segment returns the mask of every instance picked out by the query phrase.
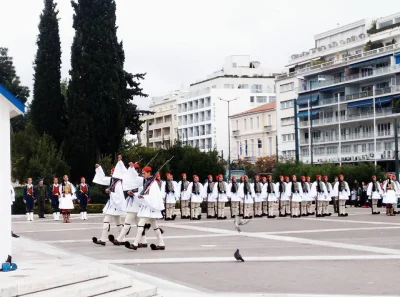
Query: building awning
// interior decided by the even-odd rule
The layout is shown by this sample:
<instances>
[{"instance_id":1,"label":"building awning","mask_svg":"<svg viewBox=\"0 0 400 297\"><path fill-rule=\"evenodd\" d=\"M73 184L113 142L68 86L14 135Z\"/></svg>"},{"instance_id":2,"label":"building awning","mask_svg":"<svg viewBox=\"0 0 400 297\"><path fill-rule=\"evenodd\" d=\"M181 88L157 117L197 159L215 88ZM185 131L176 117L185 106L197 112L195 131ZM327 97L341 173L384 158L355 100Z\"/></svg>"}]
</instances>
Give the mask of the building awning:
<instances>
[{"instance_id":1,"label":"building awning","mask_svg":"<svg viewBox=\"0 0 400 297\"><path fill-rule=\"evenodd\" d=\"M299 96L296 101L297 105L304 105L308 104L308 101L310 101L310 104L313 103L317 102L319 99L319 93L308 93L310 94L299 95Z\"/></svg>"},{"instance_id":2,"label":"building awning","mask_svg":"<svg viewBox=\"0 0 400 297\"><path fill-rule=\"evenodd\" d=\"M395 53L393 54L395 57L400 56L400 52Z\"/></svg>"},{"instance_id":3,"label":"building awning","mask_svg":"<svg viewBox=\"0 0 400 297\"><path fill-rule=\"evenodd\" d=\"M385 96L387 97L383 97L377 98L375 100L375 104L381 104L391 102L393 98L392 96Z\"/></svg>"},{"instance_id":4,"label":"building awning","mask_svg":"<svg viewBox=\"0 0 400 297\"><path fill-rule=\"evenodd\" d=\"M326 88L319 90L319 92L331 91L332 90L343 89L346 87L343 85L337 85L339 86L334 86Z\"/></svg>"},{"instance_id":5,"label":"building awning","mask_svg":"<svg viewBox=\"0 0 400 297\"><path fill-rule=\"evenodd\" d=\"M347 106L349 108L361 107L372 106L373 102L373 99L369 99L365 100L353 102L348 103Z\"/></svg>"},{"instance_id":6,"label":"building awning","mask_svg":"<svg viewBox=\"0 0 400 297\"><path fill-rule=\"evenodd\" d=\"M354 64L349 66L349 68L358 68L367 66L371 66L373 64L379 63L387 61L390 56L391 55L387 55L387 56L382 57L374 59L373 59L366 61Z\"/></svg>"},{"instance_id":7,"label":"building awning","mask_svg":"<svg viewBox=\"0 0 400 297\"><path fill-rule=\"evenodd\" d=\"M302 111L297 114L297 116L298 118L307 117L309 116L309 112L308 110L306 111ZM312 109L311 112L311 116L314 116L319 113L319 109Z\"/></svg>"}]
</instances>

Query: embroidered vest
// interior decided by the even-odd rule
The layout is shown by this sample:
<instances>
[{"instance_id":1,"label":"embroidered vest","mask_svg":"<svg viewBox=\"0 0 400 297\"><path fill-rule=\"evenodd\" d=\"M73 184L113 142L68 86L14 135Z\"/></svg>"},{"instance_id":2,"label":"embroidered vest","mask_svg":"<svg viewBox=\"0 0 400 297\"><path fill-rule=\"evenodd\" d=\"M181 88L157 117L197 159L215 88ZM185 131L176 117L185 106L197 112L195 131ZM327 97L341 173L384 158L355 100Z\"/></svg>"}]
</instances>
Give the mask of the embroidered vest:
<instances>
[{"instance_id":1,"label":"embroidered vest","mask_svg":"<svg viewBox=\"0 0 400 297\"><path fill-rule=\"evenodd\" d=\"M254 185L254 191L256 194L260 194L261 192L261 187L259 182L255 182Z\"/></svg>"},{"instance_id":2,"label":"embroidered vest","mask_svg":"<svg viewBox=\"0 0 400 297\"><path fill-rule=\"evenodd\" d=\"M238 189L238 184L235 182L233 182L231 188L231 192L233 193L237 193Z\"/></svg>"},{"instance_id":3,"label":"embroidered vest","mask_svg":"<svg viewBox=\"0 0 400 297\"><path fill-rule=\"evenodd\" d=\"M199 195L200 194L199 187L199 183L197 182L193 182L192 193L196 195Z\"/></svg>"}]
</instances>

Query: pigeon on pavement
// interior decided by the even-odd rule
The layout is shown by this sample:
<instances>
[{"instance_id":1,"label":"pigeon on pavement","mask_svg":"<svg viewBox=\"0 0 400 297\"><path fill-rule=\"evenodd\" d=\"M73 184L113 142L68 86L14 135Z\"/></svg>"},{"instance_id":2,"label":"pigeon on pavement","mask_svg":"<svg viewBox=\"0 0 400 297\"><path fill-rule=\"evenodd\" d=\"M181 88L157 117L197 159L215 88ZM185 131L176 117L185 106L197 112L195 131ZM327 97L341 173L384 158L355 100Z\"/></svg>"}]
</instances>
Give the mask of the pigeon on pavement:
<instances>
[{"instance_id":1,"label":"pigeon on pavement","mask_svg":"<svg viewBox=\"0 0 400 297\"><path fill-rule=\"evenodd\" d=\"M239 251L239 250L238 248L234 254L234 256L236 260L244 262L244 260L240 254Z\"/></svg>"}]
</instances>

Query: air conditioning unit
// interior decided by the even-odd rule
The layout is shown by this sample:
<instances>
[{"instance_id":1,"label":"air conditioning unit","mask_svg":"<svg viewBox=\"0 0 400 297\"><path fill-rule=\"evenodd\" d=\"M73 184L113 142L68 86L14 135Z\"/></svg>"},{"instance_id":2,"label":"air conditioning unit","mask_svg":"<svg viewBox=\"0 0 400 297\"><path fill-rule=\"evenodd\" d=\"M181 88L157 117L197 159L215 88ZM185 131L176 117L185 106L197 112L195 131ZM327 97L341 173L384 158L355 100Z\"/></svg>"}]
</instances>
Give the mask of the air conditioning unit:
<instances>
[{"instance_id":1,"label":"air conditioning unit","mask_svg":"<svg viewBox=\"0 0 400 297\"><path fill-rule=\"evenodd\" d=\"M325 75L318 75L318 81L325 81L326 80Z\"/></svg>"}]
</instances>

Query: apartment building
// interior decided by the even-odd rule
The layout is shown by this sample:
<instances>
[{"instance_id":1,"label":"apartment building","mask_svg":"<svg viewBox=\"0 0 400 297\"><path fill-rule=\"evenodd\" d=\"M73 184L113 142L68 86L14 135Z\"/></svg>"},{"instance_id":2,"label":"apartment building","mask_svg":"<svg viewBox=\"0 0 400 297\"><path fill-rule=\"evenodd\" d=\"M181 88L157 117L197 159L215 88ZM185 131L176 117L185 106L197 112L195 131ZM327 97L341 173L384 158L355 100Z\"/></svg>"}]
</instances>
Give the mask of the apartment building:
<instances>
[{"instance_id":1,"label":"apartment building","mask_svg":"<svg viewBox=\"0 0 400 297\"><path fill-rule=\"evenodd\" d=\"M280 87L290 83L291 93L279 92L278 99L280 104L286 98L296 99L298 112L294 115L298 125L298 147L300 159L307 163L333 162L341 164L347 162L373 162L389 171L394 171L394 151L395 145L394 120L400 113L400 30L400 13L375 20L362 20L324 32L315 36L315 48L291 56L288 74L279 76L276 82ZM279 147L283 142L282 138L278 142ZM293 141L292 148L296 149Z\"/></svg>"},{"instance_id":2,"label":"apartment building","mask_svg":"<svg viewBox=\"0 0 400 297\"><path fill-rule=\"evenodd\" d=\"M244 160L254 163L258 157L261 157L276 154L276 102L270 102L240 113L230 116L230 126L232 127L231 144L231 161Z\"/></svg>"},{"instance_id":3,"label":"apartment building","mask_svg":"<svg viewBox=\"0 0 400 297\"><path fill-rule=\"evenodd\" d=\"M231 131L228 131L228 127L229 115L238 113L244 110L271 102L276 101L275 90L275 76L284 72L280 69L272 69L260 67L260 62L250 60L250 56L245 55L243 56L230 56L225 59L222 69L215 72L205 78L195 82L190 85L188 94L185 97L178 100L178 134L181 141L185 144L198 147L203 151L215 149L222 153L225 159L228 155L228 147Z\"/></svg>"},{"instance_id":4,"label":"apartment building","mask_svg":"<svg viewBox=\"0 0 400 297\"><path fill-rule=\"evenodd\" d=\"M175 90L164 96L156 97L152 97L152 102L149 106L150 111L154 112L154 114L142 116L141 118L144 122L142 126L143 130L141 131L139 140L141 144L149 147L160 148L167 148L174 144L177 140L177 101L185 96L187 92L184 90Z\"/></svg>"}]
</instances>

